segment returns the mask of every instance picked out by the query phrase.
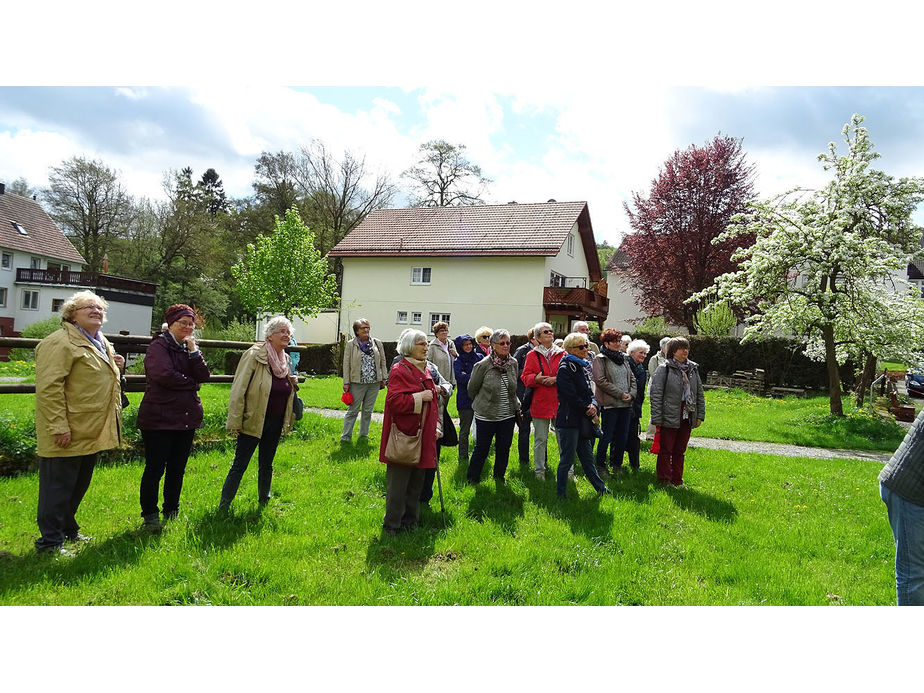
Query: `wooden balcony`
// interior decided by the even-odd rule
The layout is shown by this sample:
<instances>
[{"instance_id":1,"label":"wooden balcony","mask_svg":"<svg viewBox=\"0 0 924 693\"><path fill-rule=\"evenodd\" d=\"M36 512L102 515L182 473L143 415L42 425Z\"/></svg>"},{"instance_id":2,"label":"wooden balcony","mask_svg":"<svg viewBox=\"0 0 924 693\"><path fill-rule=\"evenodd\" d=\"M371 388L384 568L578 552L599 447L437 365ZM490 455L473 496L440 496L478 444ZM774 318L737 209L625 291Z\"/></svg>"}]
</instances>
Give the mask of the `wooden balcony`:
<instances>
[{"instance_id":1,"label":"wooden balcony","mask_svg":"<svg viewBox=\"0 0 924 693\"><path fill-rule=\"evenodd\" d=\"M157 284L101 273L78 271L18 268L16 272L16 283L65 286L111 289L112 290L155 295Z\"/></svg>"},{"instance_id":2,"label":"wooden balcony","mask_svg":"<svg viewBox=\"0 0 924 693\"><path fill-rule=\"evenodd\" d=\"M581 287L543 287L543 305L547 314L556 314L567 315L586 320L597 320L604 321L608 315L609 299L591 290Z\"/></svg>"}]
</instances>

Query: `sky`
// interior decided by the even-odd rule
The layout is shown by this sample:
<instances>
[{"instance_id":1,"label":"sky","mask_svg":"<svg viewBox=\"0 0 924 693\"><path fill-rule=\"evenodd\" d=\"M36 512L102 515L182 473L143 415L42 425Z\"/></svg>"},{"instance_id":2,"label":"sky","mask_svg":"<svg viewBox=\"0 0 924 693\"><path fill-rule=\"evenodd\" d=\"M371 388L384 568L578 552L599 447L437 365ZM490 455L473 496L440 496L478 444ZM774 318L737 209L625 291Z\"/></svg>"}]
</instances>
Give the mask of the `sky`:
<instances>
[{"instance_id":1,"label":"sky","mask_svg":"<svg viewBox=\"0 0 924 693\"><path fill-rule=\"evenodd\" d=\"M49 168L72 156L96 158L117 169L133 195L159 197L164 171L191 166L197 175L213 166L232 196L250 195L254 161L261 151L293 150L317 137L332 151L365 155L369 167L397 176L414 162L418 145L434 137L465 145L469 156L491 180L490 202L588 201L596 238L614 244L629 230L622 205L635 192L646 193L660 166L676 149L704 143L719 133L741 138L761 196L825 182L817 157L855 112L864 115L883 170L895 176L924 175L924 94L918 56L924 4L881 0L873 6L821 0L777 0L772 5L726 0L662 0L655 4L474 0L463 3L402 2L292 3L275 0L246 5L164 0L158 3L47 0L40 5L13 2L3 9L4 59L0 72L0 182L25 177L33 186L46 184ZM414 668L449 691L470 687L472 673L455 671L443 655L479 642L484 650L504 649L505 658L482 661L474 671L512 689L538 677L549 687L592 685L603 670L625 683L651 686L650 672L690 690L739 690L758 681L776 690L797 680L802 687L874 687L882 677L858 631L888 633L891 658L912 660L917 642L895 609L600 609L522 609L278 610L144 611L154 638L198 651L184 677L214 677L216 669L199 663L222 658L244 631L262 633L249 641L250 662L271 662L273 676L298 681L366 672L371 684L387 690L394 649L380 645L399 612L411 643L423 633L436 648ZM30 643L71 626L107 649L106 666L93 669L94 686L120 691L130 676L139 638L124 637L141 615L137 610L16 612L7 607L4 651L25 681L33 678L38 655ZM562 667L531 666L564 632L609 640L616 631L631 632L639 644L617 667L586 666L573 657ZM239 685L265 683L266 667L251 671L240 661L231 670ZM658 642L669 631L675 644L670 667L664 668ZM848 667L817 666L824 661L852 662Z\"/></svg>"},{"instance_id":2,"label":"sky","mask_svg":"<svg viewBox=\"0 0 924 693\"><path fill-rule=\"evenodd\" d=\"M23 177L33 186L46 186L49 168L74 155L97 159L118 170L125 186L131 194L162 199L165 171L191 166L197 178L208 166L217 169L230 196L250 196L255 161L262 151L296 150L317 138L337 156L346 150L365 157L370 172L385 172L406 188L400 173L415 163L419 144L435 138L466 145L468 157L493 181L488 190L488 203L587 200L597 241L615 245L630 229L623 205L636 193L646 195L663 162L677 149L704 144L718 134L741 138L746 158L754 166L757 193L765 197L796 186L822 186L827 177L816 158L832 140L842 144L841 129L854 113L862 114L881 158L876 166L895 176L924 175L924 87L756 87L734 88L636 86L614 96L592 92L464 87L364 87L356 86L300 87L258 85L233 88L222 86L160 87L116 86L76 87L0 86L0 182ZM403 193L394 200L395 207L409 204Z\"/></svg>"}]
</instances>

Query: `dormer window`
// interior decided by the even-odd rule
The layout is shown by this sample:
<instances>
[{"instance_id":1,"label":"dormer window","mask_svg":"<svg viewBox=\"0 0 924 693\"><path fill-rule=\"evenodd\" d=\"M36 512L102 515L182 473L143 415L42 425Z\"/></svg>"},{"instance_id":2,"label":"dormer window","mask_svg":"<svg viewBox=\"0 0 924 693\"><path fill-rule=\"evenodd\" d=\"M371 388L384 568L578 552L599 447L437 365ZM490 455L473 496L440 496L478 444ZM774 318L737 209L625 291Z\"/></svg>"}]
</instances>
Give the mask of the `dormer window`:
<instances>
[{"instance_id":1,"label":"dormer window","mask_svg":"<svg viewBox=\"0 0 924 693\"><path fill-rule=\"evenodd\" d=\"M20 224L16 222L11 220L10 222L14 229L20 234L26 236L28 235L27 231Z\"/></svg>"}]
</instances>

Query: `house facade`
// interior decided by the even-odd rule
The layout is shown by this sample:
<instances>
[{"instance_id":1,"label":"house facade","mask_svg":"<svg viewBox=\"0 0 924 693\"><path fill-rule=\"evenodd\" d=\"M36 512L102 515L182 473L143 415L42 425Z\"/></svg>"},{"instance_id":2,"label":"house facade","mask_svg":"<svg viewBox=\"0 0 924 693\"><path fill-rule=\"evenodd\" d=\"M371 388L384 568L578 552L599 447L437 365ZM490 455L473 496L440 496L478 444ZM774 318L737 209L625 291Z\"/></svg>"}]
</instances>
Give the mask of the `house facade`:
<instances>
[{"instance_id":1,"label":"house facade","mask_svg":"<svg viewBox=\"0 0 924 693\"><path fill-rule=\"evenodd\" d=\"M451 334L473 333L482 324L522 335L538 321L549 321L559 335L568 332L575 320L606 320L609 300L596 289L602 276L586 202L541 203L379 210L372 213L329 253L344 262L339 332L352 337L352 322L360 316L369 320L375 337L393 341L405 328L414 327L428 333L436 321L448 321Z\"/></svg>"},{"instance_id":2,"label":"house facade","mask_svg":"<svg viewBox=\"0 0 924 693\"><path fill-rule=\"evenodd\" d=\"M603 327L616 329L623 333L631 334L639 322L648 317L639 307L636 299L631 290L631 281L627 273L628 257L625 252L617 248L612 254L606 266L606 272L610 310Z\"/></svg>"},{"instance_id":3,"label":"house facade","mask_svg":"<svg viewBox=\"0 0 924 693\"><path fill-rule=\"evenodd\" d=\"M0 182L0 335L15 336L26 326L56 315L64 301L77 291L89 288L108 301L109 307L104 331L112 333L122 331L145 335L150 334L151 318L156 284L94 272L85 272L86 262L49 216L35 200L5 191L5 185Z\"/></svg>"}]
</instances>

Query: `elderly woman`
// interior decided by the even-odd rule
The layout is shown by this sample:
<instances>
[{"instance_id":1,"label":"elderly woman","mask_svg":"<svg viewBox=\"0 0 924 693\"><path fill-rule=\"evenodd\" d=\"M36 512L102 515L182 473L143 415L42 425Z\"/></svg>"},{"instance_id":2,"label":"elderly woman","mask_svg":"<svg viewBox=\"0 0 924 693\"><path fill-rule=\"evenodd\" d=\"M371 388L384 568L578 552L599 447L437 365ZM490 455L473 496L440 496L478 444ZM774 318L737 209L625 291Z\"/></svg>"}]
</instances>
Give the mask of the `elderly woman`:
<instances>
[{"instance_id":1,"label":"elderly woman","mask_svg":"<svg viewBox=\"0 0 924 693\"><path fill-rule=\"evenodd\" d=\"M234 458L221 492L219 511L228 509L236 494L243 475L255 450L258 446L258 502L265 506L270 498L274 456L281 436L290 430L293 419L293 399L298 387L296 378L290 374L290 363L284 348L288 345L292 330L292 323L282 315L267 320L264 330L265 343L253 345L242 357L233 379L229 400L226 428L238 436Z\"/></svg>"},{"instance_id":2,"label":"elderly woman","mask_svg":"<svg viewBox=\"0 0 924 693\"><path fill-rule=\"evenodd\" d=\"M684 337L674 337L667 343L666 362L658 368L652 379L650 394L651 416L652 423L660 428L660 449L656 462L657 478L660 483L682 486L684 455L692 429L702 424L705 417L704 389L698 371L698 365L688 359L689 343Z\"/></svg>"},{"instance_id":3,"label":"elderly woman","mask_svg":"<svg viewBox=\"0 0 924 693\"><path fill-rule=\"evenodd\" d=\"M658 367L666 361L666 349L671 337L665 336L659 342L659 349L649 360L647 369L648 375L648 389L650 390L652 379ZM656 428L649 418L649 422L645 434L647 440L652 440L656 433Z\"/></svg>"},{"instance_id":4,"label":"elderly woman","mask_svg":"<svg viewBox=\"0 0 924 693\"><path fill-rule=\"evenodd\" d=\"M453 364L458 355L455 345L449 338L449 324L441 321L434 324L432 329L435 336L428 346L427 360L436 365L442 377L455 386L456 382Z\"/></svg>"},{"instance_id":5,"label":"elderly woman","mask_svg":"<svg viewBox=\"0 0 924 693\"><path fill-rule=\"evenodd\" d=\"M161 526L158 504L160 481L164 477L162 513L165 521L177 515L185 470L192 445L195 429L202 426L203 409L198 393L201 384L209 379L210 372L192 334L197 325L201 327L203 319L187 304L175 304L167 309L164 319L169 328L153 338L146 351L144 362L146 379L146 390L138 410L137 425L141 431L145 450L145 466L140 485L140 506L145 529L157 531Z\"/></svg>"},{"instance_id":6,"label":"elderly woman","mask_svg":"<svg viewBox=\"0 0 924 693\"><path fill-rule=\"evenodd\" d=\"M559 498L565 499L568 477L576 451L588 480L599 494L604 495L611 493L599 476L594 463L592 449L592 438L588 432L597 416L598 410L585 369L585 358L589 348L589 341L586 335L579 332L572 332L564 339L564 348L567 353L562 359L556 375L556 383L558 398L558 407L556 419L556 431L560 452L560 458L557 470L557 484L556 491Z\"/></svg>"},{"instance_id":7,"label":"elderly woman","mask_svg":"<svg viewBox=\"0 0 924 693\"><path fill-rule=\"evenodd\" d=\"M631 414L626 450L631 469L638 471L640 467L640 423L642 406L644 401L647 372L644 362L650 347L644 340L636 339L628 342L627 349L629 364L636 381L636 396L632 403Z\"/></svg>"},{"instance_id":8,"label":"elderly woman","mask_svg":"<svg viewBox=\"0 0 924 693\"><path fill-rule=\"evenodd\" d=\"M503 483L508 462L515 421L521 405L516 395L516 385L519 367L510 352L511 339L508 330L498 329L490 335L491 354L477 363L474 368L468 384L468 391L473 401L474 414L477 424L477 443L467 471L467 480L473 484L479 483L482 470L489 451L492 439L495 439L495 458L493 475L496 482Z\"/></svg>"},{"instance_id":9,"label":"elderly woman","mask_svg":"<svg viewBox=\"0 0 924 693\"><path fill-rule=\"evenodd\" d=\"M460 421L458 436L458 442L459 463L468 465L469 460L469 437L474 417L474 412L471 398L468 393L468 385L474 366L485 356L475 345L475 339L470 335L464 334L455 338L454 342L459 355L453 364L455 379L457 387L456 405Z\"/></svg>"},{"instance_id":10,"label":"elderly woman","mask_svg":"<svg viewBox=\"0 0 924 693\"><path fill-rule=\"evenodd\" d=\"M385 387L387 372L384 348L380 340L370 337L370 322L363 317L353 321L354 338L345 344L343 356L343 392L351 394L353 401L349 406L344 420L341 443L350 443L357 415L362 412L360 423L359 440L367 442L372 414L379 390Z\"/></svg>"},{"instance_id":11,"label":"elderly woman","mask_svg":"<svg viewBox=\"0 0 924 693\"><path fill-rule=\"evenodd\" d=\"M39 474L37 522L41 537L35 541L36 551L70 555L63 545L65 541L85 541L91 538L80 533L75 515L88 488L99 452L119 446L121 439L121 405L120 370L124 368L124 357L116 354L100 329L106 318L107 302L91 291L81 291L68 298L61 307L62 327L41 341L35 350L36 396L35 424Z\"/></svg>"},{"instance_id":12,"label":"elderly woman","mask_svg":"<svg viewBox=\"0 0 924 693\"><path fill-rule=\"evenodd\" d=\"M637 388L636 381L627 356L620 348L621 342L621 332L608 327L601 335L602 348L600 353L592 361L592 374L595 397L602 412L602 428L603 436L597 444L596 463L598 470L605 473L607 448L609 447L609 462L614 471L622 471L622 463L628 440L633 402L637 396Z\"/></svg>"},{"instance_id":13,"label":"elderly woman","mask_svg":"<svg viewBox=\"0 0 924 693\"><path fill-rule=\"evenodd\" d=\"M530 409L534 433L533 450L534 470L536 478L545 479L547 465L547 443L551 420L556 416L558 405L556 377L560 363L565 354L564 350L554 344L554 330L548 322L541 322L534 325L533 332L538 344L527 355L521 378L524 385L533 390L533 394Z\"/></svg>"},{"instance_id":14,"label":"elderly woman","mask_svg":"<svg viewBox=\"0 0 924 693\"><path fill-rule=\"evenodd\" d=\"M436 467L437 423L440 417L437 403L438 389L432 378L426 359L428 344L426 335L419 330L409 329L402 332L397 345L399 355L403 357L393 365L389 374L388 387L384 411L383 432L380 444L380 461L386 464L386 496L383 529L387 535L413 528L419 520L419 501L426 471ZM390 461L386 454L393 425L403 433L412 436L421 431L420 456L418 465L405 465Z\"/></svg>"},{"instance_id":15,"label":"elderly woman","mask_svg":"<svg viewBox=\"0 0 924 693\"><path fill-rule=\"evenodd\" d=\"M480 350L484 356L489 356L491 352L490 341L492 331L491 327L483 326L476 331L474 336L476 341L476 345Z\"/></svg>"}]
</instances>

